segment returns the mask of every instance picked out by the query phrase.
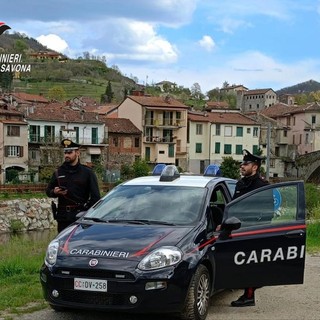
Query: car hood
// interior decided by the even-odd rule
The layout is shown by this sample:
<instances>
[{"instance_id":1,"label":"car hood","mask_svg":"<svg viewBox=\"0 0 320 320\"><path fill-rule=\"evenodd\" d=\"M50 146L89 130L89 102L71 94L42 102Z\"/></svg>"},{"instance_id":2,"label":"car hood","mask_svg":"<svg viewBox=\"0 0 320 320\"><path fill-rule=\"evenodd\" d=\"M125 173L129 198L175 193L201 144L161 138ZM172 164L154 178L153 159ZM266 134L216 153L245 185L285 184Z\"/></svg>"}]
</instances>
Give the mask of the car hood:
<instances>
[{"instance_id":1,"label":"car hood","mask_svg":"<svg viewBox=\"0 0 320 320\"><path fill-rule=\"evenodd\" d=\"M100 257L118 259L127 259L139 260L155 249L162 246L175 246L187 235L188 235L193 227L177 226L141 225L119 224L85 224L79 223L64 230L58 237L60 241L59 251L58 256L86 257Z\"/></svg>"}]
</instances>

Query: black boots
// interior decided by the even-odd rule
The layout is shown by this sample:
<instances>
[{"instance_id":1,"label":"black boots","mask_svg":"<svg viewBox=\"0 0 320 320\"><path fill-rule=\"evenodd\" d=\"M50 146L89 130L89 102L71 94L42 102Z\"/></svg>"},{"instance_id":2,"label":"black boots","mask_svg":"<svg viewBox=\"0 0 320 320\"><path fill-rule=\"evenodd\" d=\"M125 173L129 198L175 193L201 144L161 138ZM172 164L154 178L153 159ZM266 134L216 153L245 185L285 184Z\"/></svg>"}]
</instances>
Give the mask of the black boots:
<instances>
[{"instance_id":1,"label":"black boots","mask_svg":"<svg viewBox=\"0 0 320 320\"><path fill-rule=\"evenodd\" d=\"M254 294L255 288L246 288L244 294L238 298L239 299L231 302L231 306L236 307L255 306L255 299Z\"/></svg>"}]
</instances>

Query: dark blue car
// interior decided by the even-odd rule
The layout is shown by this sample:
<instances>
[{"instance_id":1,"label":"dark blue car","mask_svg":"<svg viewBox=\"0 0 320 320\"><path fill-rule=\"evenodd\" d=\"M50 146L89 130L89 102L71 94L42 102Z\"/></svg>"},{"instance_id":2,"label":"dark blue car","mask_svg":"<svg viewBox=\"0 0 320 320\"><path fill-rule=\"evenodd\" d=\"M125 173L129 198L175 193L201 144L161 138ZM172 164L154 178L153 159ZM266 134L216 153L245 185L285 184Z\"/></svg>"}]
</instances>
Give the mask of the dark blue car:
<instances>
[{"instance_id":1,"label":"dark blue car","mask_svg":"<svg viewBox=\"0 0 320 320\"><path fill-rule=\"evenodd\" d=\"M297 284L303 282L306 238L304 185L302 181L294 181L266 186L231 201L236 181L228 178L180 175L173 166L168 166L161 175L137 178L122 184L112 190L74 224L62 232L49 244L40 276L45 298L53 309L64 310L68 308L149 313L171 313L179 315L180 319L204 320L208 314L210 298L217 290L231 288L258 287L270 285Z\"/></svg>"}]
</instances>

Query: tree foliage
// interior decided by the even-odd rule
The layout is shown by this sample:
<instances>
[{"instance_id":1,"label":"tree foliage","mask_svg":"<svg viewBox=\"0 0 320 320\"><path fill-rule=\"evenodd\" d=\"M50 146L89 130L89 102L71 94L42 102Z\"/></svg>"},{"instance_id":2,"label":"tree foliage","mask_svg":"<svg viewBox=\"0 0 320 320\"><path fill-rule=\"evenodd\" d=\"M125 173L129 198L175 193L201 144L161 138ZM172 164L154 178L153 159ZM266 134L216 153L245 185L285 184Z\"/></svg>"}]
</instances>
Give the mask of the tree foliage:
<instances>
[{"instance_id":1,"label":"tree foliage","mask_svg":"<svg viewBox=\"0 0 320 320\"><path fill-rule=\"evenodd\" d=\"M108 84L106 88L105 93L105 94L101 96L101 100L102 104L104 102L111 103L113 99L114 95L114 92L112 90L111 82L109 79Z\"/></svg>"},{"instance_id":2,"label":"tree foliage","mask_svg":"<svg viewBox=\"0 0 320 320\"><path fill-rule=\"evenodd\" d=\"M49 99L54 100L60 101L64 101L65 99L66 93L62 87L60 86L55 86L51 88L50 88L48 93Z\"/></svg>"},{"instance_id":3,"label":"tree foliage","mask_svg":"<svg viewBox=\"0 0 320 320\"><path fill-rule=\"evenodd\" d=\"M231 156L229 157L223 157L223 161L220 167L223 176L226 177L234 179L239 179L240 177L239 163L236 159L235 161Z\"/></svg>"}]
</instances>

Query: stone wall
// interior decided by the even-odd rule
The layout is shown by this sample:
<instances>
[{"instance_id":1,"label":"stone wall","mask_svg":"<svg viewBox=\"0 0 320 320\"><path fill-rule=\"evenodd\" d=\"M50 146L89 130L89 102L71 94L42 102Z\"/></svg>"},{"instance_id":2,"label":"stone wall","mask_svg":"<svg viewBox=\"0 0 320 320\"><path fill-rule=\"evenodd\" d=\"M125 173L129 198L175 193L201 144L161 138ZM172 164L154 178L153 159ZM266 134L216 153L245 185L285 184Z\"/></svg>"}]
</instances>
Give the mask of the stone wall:
<instances>
[{"instance_id":1,"label":"stone wall","mask_svg":"<svg viewBox=\"0 0 320 320\"><path fill-rule=\"evenodd\" d=\"M52 199L48 198L42 199L38 199L21 199L4 201L0 201L0 233L12 232L10 228L13 221L21 221L23 226L22 231L26 231L43 230L47 229L56 228L56 222L53 218L51 207L51 203Z\"/></svg>"}]
</instances>

